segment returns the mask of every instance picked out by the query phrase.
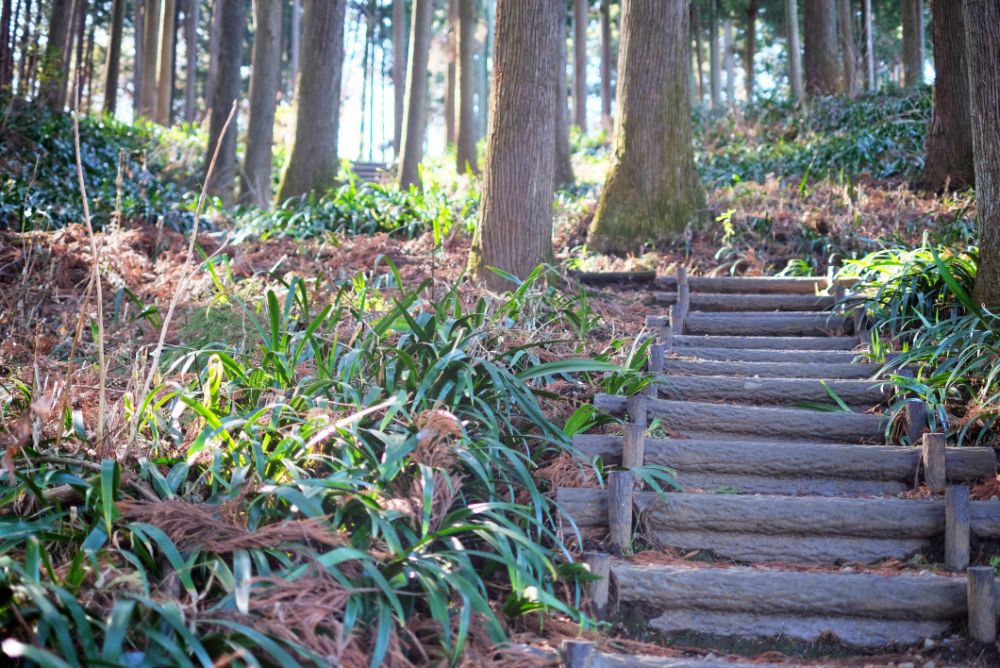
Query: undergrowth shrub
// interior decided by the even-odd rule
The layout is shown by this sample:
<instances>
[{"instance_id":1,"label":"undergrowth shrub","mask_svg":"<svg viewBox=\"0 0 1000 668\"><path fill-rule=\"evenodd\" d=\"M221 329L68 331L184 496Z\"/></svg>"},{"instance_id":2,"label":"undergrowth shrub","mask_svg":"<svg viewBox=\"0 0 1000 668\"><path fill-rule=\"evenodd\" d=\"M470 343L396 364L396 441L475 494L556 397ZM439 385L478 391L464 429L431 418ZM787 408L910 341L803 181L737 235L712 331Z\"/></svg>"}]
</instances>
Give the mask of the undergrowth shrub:
<instances>
[{"instance_id":1,"label":"undergrowth shrub","mask_svg":"<svg viewBox=\"0 0 1000 668\"><path fill-rule=\"evenodd\" d=\"M124 402L139 443L122 462L67 455L47 441L26 448L13 485L3 488L0 506L21 508L19 515L0 515L0 623L11 632L3 651L45 665L210 665L226 656L250 665L414 665L493 653L511 628L529 623L535 613L556 611L578 621L580 567L568 551L576 532L532 473L542 462L570 454L569 436L543 414L538 397L553 397L539 387L579 372L616 374L613 384L634 383L640 350L633 350L625 369L605 361L566 359L544 362L551 343L538 334L538 327L584 309L574 300L552 300L532 288L542 269L502 298L465 304L456 288L440 294L428 283L407 291L394 268L388 275L345 283L334 299L318 301L321 284L292 278L282 294L269 290L259 308L233 294L220 295L245 312L256 334L253 350L210 346L176 357L162 382L142 405ZM671 481L665 471L641 471L653 486ZM23 403L34 399L22 385Z\"/></svg>"}]
</instances>

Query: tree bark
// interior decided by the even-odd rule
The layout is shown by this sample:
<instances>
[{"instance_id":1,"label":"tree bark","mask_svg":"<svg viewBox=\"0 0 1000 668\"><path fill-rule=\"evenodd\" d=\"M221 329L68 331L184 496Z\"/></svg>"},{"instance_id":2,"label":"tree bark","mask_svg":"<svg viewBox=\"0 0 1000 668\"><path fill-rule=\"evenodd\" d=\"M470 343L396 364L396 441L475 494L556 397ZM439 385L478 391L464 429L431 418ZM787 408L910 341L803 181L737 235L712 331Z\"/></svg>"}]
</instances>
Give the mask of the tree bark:
<instances>
[{"instance_id":1,"label":"tree bark","mask_svg":"<svg viewBox=\"0 0 1000 668\"><path fill-rule=\"evenodd\" d=\"M872 0L864 0L864 26L865 48L865 57L867 81L867 90L874 93L877 89L875 70L872 3Z\"/></svg>"},{"instance_id":2,"label":"tree bark","mask_svg":"<svg viewBox=\"0 0 1000 668\"><path fill-rule=\"evenodd\" d=\"M972 132L975 167L977 206L979 225L979 263L974 292L976 301L991 308L1000 307L1000 0L964 0L965 35L971 105Z\"/></svg>"},{"instance_id":3,"label":"tree bark","mask_svg":"<svg viewBox=\"0 0 1000 668\"><path fill-rule=\"evenodd\" d=\"M273 129L277 97L281 81L281 64L282 0L254 0L253 7L255 28L252 51L252 64L250 86L250 106L244 162L241 178L241 201L266 209L271 202L272 194L271 182L273 159Z\"/></svg>"},{"instance_id":4,"label":"tree bark","mask_svg":"<svg viewBox=\"0 0 1000 668\"><path fill-rule=\"evenodd\" d=\"M216 87L218 78L220 37L222 31L221 20L221 5L219 0L213 0L209 31L209 67L205 83L205 90L204 95L207 105L211 106L213 99L213 92ZM211 112L210 108L206 111Z\"/></svg>"},{"instance_id":5,"label":"tree bark","mask_svg":"<svg viewBox=\"0 0 1000 668\"><path fill-rule=\"evenodd\" d=\"M16 22L13 18L13 7L12 0L3 0L0 12L0 89L7 91L11 87L13 68L13 45L12 34L16 29Z\"/></svg>"},{"instance_id":6,"label":"tree bark","mask_svg":"<svg viewBox=\"0 0 1000 668\"><path fill-rule=\"evenodd\" d=\"M704 104L705 92L702 33L700 5L692 1L691 8L692 33L694 33L696 80L697 90L697 97L699 104Z\"/></svg>"},{"instance_id":7,"label":"tree bark","mask_svg":"<svg viewBox=\"0 0 1000 668\"><path fill-rule=\"evenodd\" d=\"M610 0L601 0L600 10L601 26L601 94L602 126L606 132L612 129L612 57L610 7Z\"/></svg>"},{"instance_id":8,"label":"tree bark","mask_svg":"<svg viewBox=\"0 0 1000 668\"><path fill-rule=\"evenodd\" d=\"M555 124L555 153L554 162L555 186L564 187L572 183L574 179L570 153L569 138L570 112L568 104L568 85L566 73L567 67L567 22L568 12L560 20L557 44L558 53L557 62Z\"/></svg>"},{"instance_id":9,"label":"tree bark","mask_svg":"<svg viewBox=\"0 0 1000 668\"><path fill-rule=\"evenodd\" d=\"M709 37L710 93L711 108L715 109L721 107L721 80L719 44L718 5L718 0L709 0L710 4L709 27Z\"/></svg>"},{"instance_id":10,"label":"tree bark","mask_svg":"<svg viewBox=\"0 0 1000 668\"><path fill-rule=\"evenodd\" d=\"M903 33L902 47L903 53L903 87L910 88L921 85L923 81L923 0L901 0L902 25Z\"/></svg>"},{"instance_id":11,"label":"tree bark","mask_svg":"<svg viewBox=\"0 0 1000 668\"><path fill-rule=\"evenodd\" d=\"M144 6L141 83L140 92L139 115L152 119L156 117L158 89L157 82L157 67L159 27L160 0L145 0Z\"/></svg>"},{"instance_id":12,"label":"tree bark","mask_svg":"<svg viewBox=\"0 0 1000 668\"><path fill-rule=\"evenodd\" d=\"M797 0L785 0L785 11L787 30L787 37L789 72L789 83L793 99L798 100L802 98L804 90L802 72L800 36L799 31Z\"/></svg>"},{"instance_id":13,"label":"tree bark","mask_svg":"<svg viewBox=\"0 0 1000 668\"><path fill-rule=\"evenodd\" d=\"M805 92L809 95L832 95L842 92L842 73L838 50L837 27L837 4L832 0L805 0L803 18L805 38Z\"/></svg>"},{"instance_id":14,"label":"tree bark","mask_svg":"<svg viewBox=\"0 0 1000 668\"><path fill-rule=\"evenodd\" d=\"M227 206L234 204L237 132L235 118L223 136L223 129L233 104L239 98L241 86L240 68L243 44L244 14L244 0L217 0L220 19L219 54L215 88L212 92L206 165L210 164L217 145L220 147L213 178L205 184L207 192L211 195L220 197Z\"/></svg>"},{"instance_id":15,"label":"tree bark","mask_svg":"<svg viewBox=\"0 0 1000 668\"><path fill-rule=\"evenodd\" d=\"M731 106L735 105L735 66L734 59L735 51L733 21L729 17L722 21L723 42L722 43L722 56L723 66L726 73L726 83L725 87L727 104Z\"/></svg>"},{"instance_id":16,"label":"tree bark","mask_svg":"<svg viewBox=\"0 0 1000 668\"><path fill-rule=\"evenodd\" d=\"M456 159L458 173L464 173L467 168L474 172L478 171L476 148L478 136L475 109L475 60L476 49L475 34L478 24L476 0L459 0L459 28L457 38L458 62L457 70L458 90L457 106L458 110Z\"/></svg>"},{"instance_id":17,"label":"tree bark","mask_svg":"<svg viewBox=\"0 0 1000 668\"><path fill-rule=\"evenodd\" d=\"M66 102L65 91L68 74L68 63L64 56L64 46L69 38L73 14L73 0L52 0L47 41L41 69L39 97L44 105L53 110L62 110Z\"/></svg>"},{"instance_id":18,"label":"tree bark","mask_svg":"<svg viewBox=\"0 0 1000 668\"><path fill-rule=\"evenodd\" d=\"M394 0L392 18L392 44L393 54L392 77L394 96L394 134L393 143L394 155L398 158L400 153L404 108L404 98L405 94L407 49L406 10L405 0Z\"/></svg>"},{"instance_id":19,"label":"tree bark","mask_svg":"<svg viewBox=\"0 0 1000 668\"><path fill-rule=\"evenodd\" d=\"M296 127L293 145L287 160L277 197L278 202L303 194L322 191L334 185L339 167L337 145L339 129L341 83L344 52L345 0L305 0L303 17L302 60L309 66L301 68L296 84Z\"/></svg>"},{"instance_id":20,"label":"tree bark","mask_svg":"<svg viewBox=\"0 0 1000 668\"><path fill-rule=\"evenodd\" d=\"M446 146L454 145L456 138L456 81L457 35L459 18L458 13L458 0L448 0L447 7L448 11L445 55L446 59L445 86L445 114Z\"/></svg>"},{"instance_id":21,"label":"tree bark","mask_svg":"<svg viewBox=\"0 0 1000 668\"><path fill-rule=\"evenodd\" d=\"M198 37L197 33L201 0L188 0L185 9L185 34L186 54L185 107L184 119L189 123L194 123L196 119L196 106L197 100L196 87L198 68Z\"/></svg>"},{"instance_id":22,"label":"tree bark","mask_svg":"<svg viewBox=\"0 0 1000 668\"><path fill-rule=\"evenodd\" d=\"M930 190L959 189L972 185L974 181L974 164L969 96L969 85L962 6L947 0L932 0L933 40L935 71L933 117L927 136L925 165L920 185Z\"/></svg>"},{"instance_id":23,"label":"tree bark","mask_svg":"<svg viewBox=\"0 0 1000 668\"><path fill-rule=\"evenodd\" d=\"M754 59L756 48L756 25L759 7L757 0L748 0L747 7L747 29L744 55L745 85L746 98L749 103L753 98L755 81L754 68Z\"/></svg>"},{"instance_id":24,"label":"tree bark","mask_svg":"<svg viewBox=\"0 0 1000 668\"><path fill-rule=\"evenodd\" d=\"M31 43L31 26L32 0L27 0L25 9L20 42L21 57L18 66L18 81L16 94L20 97L29 97L28 80L29 76L28 64L31 59L28 48Z\"/></svg>"},{"instance_id":25,"label":"tree bark","mask_svg":"<svg viewBox=\"0 0 1000 668\"><path fill-rule=\"evenodd\" d=\"M496 0L496 41L486 156L479 221L470 253L469 268L475 278L490 287L498 289L509 288L510 284L489 269L493 266L523 279L539 264L551 258L554 143L556 105L553 96L557 80L559 22L565 20L565 4L548 0Z\"/></svg>"},{"instance_id":26,"label":"tree bark","mask_svg":"<svg viewBox=\"0 0 1000 668\"><path fill-rule=\"evenodd\" d=\"M398 175L400 187L406 190L410 185L419 184L419 166L423 157L423 149L426 127L427 74L429 59L429 49L431 40L433 0L413 0L405 100L405 107Z\"/></svg>"},{"instance_id":27,"label":"tree bark","mask_svg":"<svg viewBox=\"0 0 1000 668\"><path fill-rule=\"evenodd\" d=\"M170 125L170 119L173 96L174 62L174 50L176 31L176 5L175 0L163 0L160 24L160 41L157 95L157 107L156 118L158 123L165 126Z\"/></svg>"},{"instance_id":28,"label":"tree bark","mask_svg":"<svg viewBox=\"0 0 1000 668\"><path fill-rule=\"evenodd\" d=\"M105 65L103 111L112 116L116 113L117 105L118 85L120 73L120 62L124 20L126 5L126 0L114 0L110 20L110 40Z\"/></svg>"},{"instance_id":29,"label":"tree bark","mask_svg":"<svg viewBox=\"0 0 1000 668\"><path fill-rule=\"evenodd\" d=\"M840 41L844 75L844 86L846 95L851 98L855 97L859 91L857 72L857 51L854 36L853 8L851 0L838 0L838 33Z\"/></svg>"},{"instance_id":30,"label":"tree bark","mask_svg":"<svg viewBox=\"0 0 1000 668\"><path fill-rule=\"evenodd\" d=\"M587 66L587 31L589 15L589 0L574 0L574 123L585 134L587 126L587 115L586 111L587 95L586 70Z\"/></svg>"},{"instance_id":31,"label":"tree bark","mask_svg":"<svg viewBox=\"0 0 1000 668\"><path fill-rule=\"evenodd\" d=\"M687 60L689 56L689 14L685 0L624 0L622 8L621 49L619 64L619 106L615 134L615 156L591 226L590 243L597 250L621 252L636 249L649 240L662 240L676 236L690 223L702 216L705 208L705 195L694 164L692 145L692 124L688 96Z\"/></svg>"}]
</instances>

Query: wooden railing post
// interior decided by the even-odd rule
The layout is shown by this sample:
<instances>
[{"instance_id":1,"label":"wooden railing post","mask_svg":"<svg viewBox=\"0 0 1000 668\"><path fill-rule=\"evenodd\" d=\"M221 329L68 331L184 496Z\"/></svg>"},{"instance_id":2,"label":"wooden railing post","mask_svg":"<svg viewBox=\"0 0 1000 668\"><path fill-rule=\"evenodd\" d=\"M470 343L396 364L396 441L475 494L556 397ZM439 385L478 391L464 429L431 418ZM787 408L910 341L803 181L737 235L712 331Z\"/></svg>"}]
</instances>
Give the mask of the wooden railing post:
<instances>
[{"instance_id":1,"label":"wooden railing post","mask_svg":"<svg viewBox=\"0 0 1000 668\"><path fill-rule=\"evenodd\" d=\"M664 368L666 346L662 343L653 343L649 348L648 372L653 376L652 380L646 390L646 394L650 399L658 399L658 380L657 376L663 372Z\"/></svg>"},{"instance_id":2,"label":"wooden railing post","mask_svg":"<svg viewBox=\"0 0 1000 668\"><path fill-rule=\"evenodd\" d=\"M921 400L912 399L907 401L905 408L905 413L906 433L911 445L915 445L920 442L927 425L927 405Z\"/></svg>"},{"instance_id":3,"label":"wooden railing post","mask_svg":"<svg viewBox=\"0 0 1000 668\"><path fill-rule=\"evenodd\" d=\"M972 639L978 642L991 644L995 642L997 637L997 613L994 595L994 579L993 568L988 566L970 567L967 571L967 590L968 624L969 634Z\"/></svg>"},{"instance_id":4,"label":"wooden railing post","mask_svg":"<svg viewBox=\"0 0 1000 668\"><path fill-rule=\"evenodd\" d=\"M563 640L561 647L562 663L565 668L586 668L590 656L594 649L593 643L588 641L574 640Z\"/></svg>"},{"instance_id":5,"label":"wooden railing post","mask_svg":"<svg viewBox=\"0 0 1000 668\"><path fill-rule=\"evenodd\" d=\"M593 616L600 620L606 620L609 600L609 594L610 564L611 558L609 554L600 552L586 552L583 556L584 562L588 567L591 576L598 578L585 584L585 590L590 603Z\"/></svg>"},{"instance_id":6,"label":"wooden railing post","mask_svg":"<svg viewBox=\"0 0 1000 668\"><path fill-rule=\"evenodd\" d=\"M970 556L970 491L968 486L962 485L953 485L947 487L945 491L946 513L945 536L945 566L953 571L963 571L968 567Z\"/></svg>"},{"instance_id":7,"label":"wooden railing post","mask_svg":"<svg viewBox=\"0 0 1000 668\"><path fill-rule=\"evenodd\" d=\"M922 462L924 473L924 481L932 491L937 492L943 491L946 485L946 463L945 456L946 436L941 433L925 433L922 437Z\"/></svg>"},{"instance_id":8,"label":"wooden railing post","mask_svg":"<svg viewBox=\"0 0 1000 668\"><path fill-rule=\"evenodd\" d=\"M608 476L608 518L610 539L613 547L618 553L624 552L631 542L632 524L633 473L629 471L611 471Z\"/></svg>"}]
</instances>

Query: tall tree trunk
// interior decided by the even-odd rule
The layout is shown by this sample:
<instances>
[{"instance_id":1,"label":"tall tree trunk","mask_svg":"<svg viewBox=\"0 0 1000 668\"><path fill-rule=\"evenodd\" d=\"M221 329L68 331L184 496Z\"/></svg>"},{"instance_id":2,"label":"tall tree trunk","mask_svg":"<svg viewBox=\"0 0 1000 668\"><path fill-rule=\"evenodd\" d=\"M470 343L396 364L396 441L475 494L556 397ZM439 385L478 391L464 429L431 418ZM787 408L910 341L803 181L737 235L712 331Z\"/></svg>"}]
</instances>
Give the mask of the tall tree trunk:
<instances>
[{"instance_id":1,"label":"tall tree trunk","mask_svg":"<svg viewBox=\"0 0 1000 668\"><path fill-rule=\"evenodd\" d=\"M103 112L113 116L117 109L117 99L120 70L121 49L125 11L126 7L126 0L114 0L112 7L110 43L108 49L105 67Z\"/></svg>"},{"instance_id":2,"label":"tall tree trunk","mask_svg":"<svg viewBox=\"0 0 1000 668\"><path fill-rule=\"evenodd\" d=\"M223 135L223 129L233 104L239 98L241 86L240 66L242 57L245 0L216 0L220 14L219 57L215 89L213 90L209 126L207 164L211 162L216 146L220 146L219 153L213 177L206 185L207 192L211 195L220 197L227 206L233 204L236 166L237 129L235 119Z\"/></svg>"},{"instance_id":3,"label":"tall tree trunk","mask_svg":"<svg viewBox=\"0 0 1000 668\"><path fill-rule=\"evenodd\" d=\"M481 88L481 99L479 110L480 131L483 136L487 135L490 105L491 77L491 66L495 40L496 0L484 0L487 30L481 65L482 69L480 82Z\"/></svg>"},{"instance_id":4,"label":"tall tree trunk","mask_svg":"<svg viewBox=\"0 0 1000 668\"><path fill-rule=\"evenodd\" d=\"M867 82L867 90L870 92L876 92L877 88L875 69L873 27L872 0L864 0L864 23L865 55Z\"/></svg>"},{"instance_id":5,"label":"tall tree trunk","mask_svg":"<svg viewBox=\"0 0 1000 668\"><path fill-rule=\"evenodd\" d=\"M923 5L922 0L901 0L901 6L903 37L902 43L903 79L903 85L908 89L923 84Z\"/></svg>"},{"instance_id":6,"label":"tall tree trunk","mask_svg":"<svg viewBox=\"0 0 1000 668\"><path fill-rule=\"evenodd\" d=\"M838 28L843 64L845 93L852 98L856 96L859 91L857 72L857 51L854 36L854 14L851 0L838 0Z\"/></svg>"},{"instance_id":7,"label":"tall tree trunk","mask_svg":"<svg viewBox=\"0 0 1000 668\"><path fill-rule=\"evenodd\" d=\"M747 7L747 30L745 42L745 50L743 56L745 75L745 86L746 98L748 102L752 101L753 97L755 82L754 65L754 58L756 50L756 25L759 7L757 0L748 0Z\"/></svg>"},{"instance_id":8,"label":"tall tree trunk","mask_svg":"<svg viewBox=\"0 0 1000 668\"><path fill-rule=\"evenodd\" d=\"M842 92L842 77L841 64L838 51L837 28L837 4L832 0L805 0L803 17L805 40L805 90L808 95L830 95Z\"/></svg>"},{"instance_id":9,"label":"tall tree trunk","mask_svg":"<svg viewBox=\"0 0 1000 668\"><path fill-rule=\"evenodd\" d=\"M460 174L468 167L473 171L478 171L476 148L478 136L475 109L475 61L476 47L475 34L478 24L476 0L459 0L459 29L457 38L458 60L458 98L457 102L458 112L457 143L457 168Z\"/></svg>"},{"instance_id":10,"label":"tall tree trunk","mask_svg":"<svg viewBox=\"0 0 1000 668\"><path fill-rule=\"evenodd\" d=\"M734 59L735 51L733 22L731 18L727 18L722 21L723 35L722 58L726 75L726 101L732 107L735 103L735 68Z\"/></svg>"},{"instance_id":11,"label":"tall tree trunk","mask_svg":"<svg viewBox=\"0 0 1000 668\"><path fill-rule=\"evenodd\" d=\"M31 43L32 25L31 19L32 11L32 0L27 0L21 34L20 45L21 58L18 64L18 72L17 95L20 97L26 97L30 96L28 82L29 75L28 64L31 60L31 55L29 47Z\"/></svg>"},{"instance_id":12,"label":"tall tree trunk","mask_svg":"<svg viewBox=\"0 0 1000 668\"><path fill-rule=\"evenodd\" d=\"M587 126L587 83L586 79L587 61L587 31L589 19L589 0L574 0L574 122L585 134Z\"/></svg>"},{"instance_id":13,"label":"tall tree trunk","mask_svg":"<svg viewBox=\"0 0 1000 668\"><path fill-rule=\"evenodd\" d=\"M559 24L557 64L555 117L555 148L554 163L555 185L560 188L571 184L574 180L570 151L569 138L570 112L568 102L569 98L568 84L566 72L568 64L567 59L567 21L570 15L566 12Z\"/></svg>"},{"instance_id":14,"label":"tall tree trunk","mask_svg":"<svg viewBox=\"0 0 1000 668\"><path fill-rule=\"evenodd\" d=\"M393 0L392 25L392 44L393 54L392 77L394 96L394 128L393 145L394 155L398 158L400 153L404 108L404 103L406 76L407 41L406 18L406 7L405 0Z\"/></svg>"},{"instance_id":15,"label":"tall tree trunk","mask_svg":"<svg viewBox=\"0 0 1000 668\"><path fill-rule=\"evenodd\" d=\"M410 185L419 184L419 166L423 157L423 148L426 126L427 75L432 26L433 0L413 0L405 100L405 108L398 173L400 188L407 189Z\"/></svg>"},{"instance_id":16,"label":"tall tree trunk","mask_svg":"<svg viewBox=\"0 0 1000 668\"><path fill-rule=\"evenodd\" d=\"M789 83L793 99L798 100L803 96L803 83L801 59L801 49L799 31L797 0L784 0L787 31L787 37L789 72Z\"/></svg>"},{"instance_id":17,"label":"tall tree trunk","mask_svg":"<svg viewBox=\"0 0 1000 668\"><path fill-rule=\"evenodd\" d=\"M196 110L197 94L196 87L198 71L198 36L197 32L198 26L201 0L187 0L185 11L185 22L184 26L185 34L186 61L185 94L185 106L184 119L189 123L194 123L196 119Z\"/></svg>"},{"instance_id":18,"label":"tall tree trunk","mask_svg":"<svg viewBox=\"0 0 1000 668\"><path fill-rule=\"evenodd\" d=\"M995 310L1000 304L1000 0L964 0L965 41L968 69L976 184L977 208L979 223L979 263L974 292L977 301Z\"/></svg>"},{"instance_id":19,"label":"tall tree trunk","mask_svg":"<svg viewBox=\"0 0 1000 668\"><path fill-rule=\"evenodd\" d=\"M456 130L456 62L457 52L456 48L458 24L458 0L448 0L448 11L445 55L446 55L445 110L446 145L451 146L455 144Z\"/></svg>"},{"instance_id":20,"label":"tall tree trunk","mask_svg":"<svg viewBox=\"0 0 1000 668\"><path fill-rule=\"evenodd\" d=\"M250 107L243 170L241 176L241 201L263 208L269 207L272 196L271 182L273 159L273 129L277 96L281 82L281 64L282 0L254 0L253 6L255 30L253 39L250 90Z\"/></svg>"},{"instance_id":21,"label":"tall tree trunk","mask_svg":"<svg viewBox=\"0 0 1000 668\"><path fill-rule=\"evenodd\" d=\"M145 0L143 28L142 61L142 73L139 114L147 118L152 119L156 118L158 89L157 82L157 68L160 4L160 0Z\"/></svg>"},{"instance_id":22,"label":"tall tree trunk","mask_svg":"<svg viewBox=\"0 0 1000 668\"><path fill-rule=\"evenodd\" d=\"M719 44L719 15L718 0L709 0L710 4L709 27L710 94L711 108L716 109L721 106L721 80ZM619 61L619 73L621 70Z\"/></svg>"},{"instance_id":23,"label":"tall tree trunk","mask_svg":"<svg viewBox=\"0 0 1000 668\"><path fill-rule=\"evenodd\" d=\"M156 117L159 124L166 126L170 125L170 119L173 95L174 59L174 49L176 30L176 7L175 0L162 0L162 8L160 26L160 45L157 92L157 110Z\"/></svg>"},{"instance_id":24,"label":"tall tree trunk","mask_svg":"<svg viewBox=\"0 0 1000 668\"><path fill-rule=\"evenodd\" d=\"M76 109L75 94L71 100L69 88L71 81L75 86L78 71L77 64L80 60L74 58L74 47L78 42L78 36L81 32L80 22L85 20L85 6L88 0L74 0L71 12L71 24L69 34L64 44L62 57L68 76L61 80L60 98L67 101L71 109Z\"/></svg>"},{"instance_id":25,"label":"tall tree trunk","mask_svg":"<svg viewBox=\"0 0 1000 668\"><path fill-rule=\"evenodd\" d=\"M605 131L610 131L612 127L612 57L610 7L610 0L601 0L600 9L601 31L601 59L600 63L601 73L601 92L602 126Z\"/></svg>"},{"instance_id":26,"label":"tall tree trunk","mask_svg":"<svg viewBox=\"0 0 1000 668\"><path fill-rule=\"evenodd\" d=\"M476 279L493 288L510 288L510 284L489 269L493 266L523 279L539 264L551 259L555 116L558 106L553 98L557 83L559 22L565 21L565 4L550 0L496 0L496 42L487 146L479 219L470 252L469 269Z\"/></svg>"},{"instance_id":27,"label":"tall tree trunk","mask_svg":"<svg viewBox=\"0 0 1000 668\"><path fill-rule=\"evenodd\" d=\"M39 98L49 109L62 110L65 105L65 85L68 75L68 63L64 58L64 47L71 34L73 0L52 0L47 41L41 68Z\"/></svg>"},{"instance_id":28,"label":"tall tree trunk","mask_svg":"<svg viewBox=\"0 0 1000 668\"><path fill-rule=\"evenodd\" d=\"M286 163L276 199L281 202L291 197L313 192L322 192L334 185L339 167L337 147L339 128L341 83L344 52L345 0L304 0L302 61L309 66L301 68L296 84L296 121L294 142Z\"/></svg>"},{"instance_id":29,"label":"tall tree trunk","mask_svg":"<svg viewBox=\"0 0 1000 668\"><path fill-rule=\"evenodd\" d=\"M921 180L921 187L937 191L947 188L958 189L972 185L975 179L968 74L962 5L948 0L932 0L933 42L935 71L933 117L927 136L925 164Z\"/></svg>"},{"instance_id":30,"label":"tall tree trunk","mask_svg":"<svg viewBox=\"0 0 1000 668\"><path fill-rule=\"evenodd\" d=\"M204 96L207 105L211 106L215 89L217 85L220 51L220 38L222 30L221 19L221 7L220 0L214 0L212 6L212 14L210 18L209 39L209 67L206 79Z\"/></svg>"},{"instance_id":31,"label":"tall tree trunk","mask_svg":"<svg viewBox=\"0 0 1000 668\"><path fill-rule=\"evenodd\" d=\"M695 55L695 63L696 73L695 82L697 86L697 97L699 104L703 104L705 97L705 90L702 35L702 29L700 17L700 6L697 2L692 2L691 7L692 32L694 33Z\"/></svg>"},{"instance_id":32,"label":"tall tree trunk","mask_svg":"<svg viewBox=\"0 0 1000 668\"><path fill-rule=\"evenodd\" d=\"M702 216L705 209L705 196L694 162L692 144L693 131L687 90L688 82L685 65L689 56L689 14L685 0L623 0L619 71L619 111L616 122L615 155L591 226L590 245L599 250L620 252L638 249L647 241L673 238Z\"/></svg>"},{"instance_id":33,"label":"tall tree trunk","mask_svg":"<svg viewBox=\"0 0 1000 668\"><path fill-rule=\"evenodd\" d=\"M92 19L89 24L89 29L87 33L86 45L84 63L84 72L86 102L84 108L86 114L90 115L93 90L92 85L93 79L94 53L95 43L96 21Z\"/></svg>"},{"instance_id":34,"label":"tall tree trunk","mask_svg":"<svg viewBox=\"0 0 1000 668\"><path fill-rule=\"evenodd\" d=\"M13 43L12 34L16 29L16 23L13 18L13 5L12 0L2 0L2 9L0 9L0 90L8 91L12 83L13 61Z\"/></svg>"},{"instance_id":35,"label":"tall tree trunk","mask_svg":"<svg viewBox=\"0 0 1000 668\"><path fill-rule=\"evenodd\" d=\"M146 0L134 0L132 21L134 30L134 47L132 81L132 104L133 120L138 119L141 96L143 61L143 45L145 44L144 31L146 4Z\"/></svg>"},{"instance_id":36,"label":"tall tree trunk","mask_svg":"<svg viewBox=\"0 0 1000 668\"><path fill-rule=\"evenodd\" d=\"M293 0L291 9L290 30L290 44L289 51L291 75L291 82L293 95L300 67L301 42L302 0Z\"/></svg>"}]
</instances>

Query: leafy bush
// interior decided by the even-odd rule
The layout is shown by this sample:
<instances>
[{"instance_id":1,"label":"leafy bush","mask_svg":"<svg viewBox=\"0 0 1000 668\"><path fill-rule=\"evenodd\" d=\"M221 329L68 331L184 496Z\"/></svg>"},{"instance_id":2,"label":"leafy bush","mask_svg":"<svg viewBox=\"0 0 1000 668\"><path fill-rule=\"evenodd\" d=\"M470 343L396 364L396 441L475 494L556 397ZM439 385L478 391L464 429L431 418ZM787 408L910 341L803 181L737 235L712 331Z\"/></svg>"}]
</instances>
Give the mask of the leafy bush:
<instances>
[{"instance_id":1,"label":"leafy bush","mask_svg":"<svg viewBox=\"0 0 1000 668\"><path fill-rule=\"evenodd\" d=\"M607 362L564 360L544 363L534 325L560 316L562 307L529 291L542 269L498 302L481 299L466 307L455 289L436 295L429 283L405 291L395 270L387 276L354 280L322 308L314 303L315 286L294 278L282 296L271 290L259 309L230 295L257 330L256 349L238 352L210 346L177 358L164 381L141 406L125 403L143 444L126 472L113 460L91 465L88 459L55 454L49 444L27 449L14 486L6 488L0 504L31 504L31 519L0 518L0 567L6 594L0 602L0 621L12 634L3 651L44 664L207 665L233 654L252 664L392 665L453 660L474 642L481 649L503 641L510 623L537 611L554 610L582 621L576 607L580 571L566 547L559 510L531 475L538 463L568 451L568 436L543 415L531 381L550 381L575 372L617 371ZM66 488L81 502L76 509L64 506Z\"/></svg>"}]
</instances>

